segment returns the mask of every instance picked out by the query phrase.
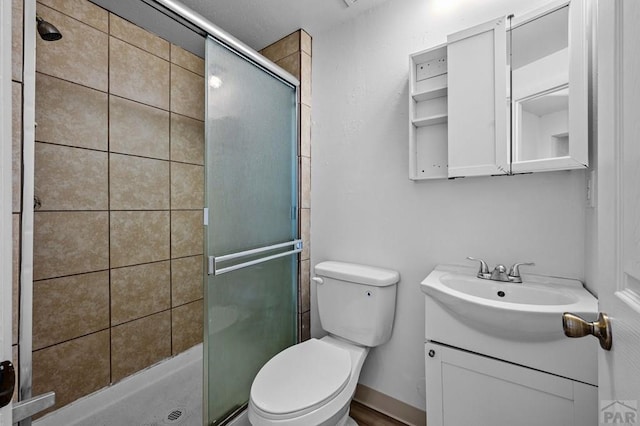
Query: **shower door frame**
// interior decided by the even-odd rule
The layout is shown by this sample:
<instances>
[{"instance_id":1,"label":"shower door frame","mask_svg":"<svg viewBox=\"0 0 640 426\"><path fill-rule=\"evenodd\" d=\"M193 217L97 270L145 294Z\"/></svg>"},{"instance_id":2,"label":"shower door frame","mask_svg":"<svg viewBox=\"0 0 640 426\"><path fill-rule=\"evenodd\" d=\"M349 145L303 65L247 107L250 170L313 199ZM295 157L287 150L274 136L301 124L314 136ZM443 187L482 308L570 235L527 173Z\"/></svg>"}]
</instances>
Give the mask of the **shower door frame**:
<instances>
[{"instance_id":1,"label":"shower door frame","mask_svg":"<svg viewBox=\"0 0 640 426\"><path fill-rule=\"evenodd\" d=\"M291 76L293 81L286 79L281 75L273 72L272 65L268 68L254 60L243 52L213 36L209 36L216 42L229 51L262 71L294 90L293 102L295 107L293 118L292 177L291 221L294 223L295 235L292 240L271 245L215 256L213 252L208 229L205 238L205 256L206 262L204 274L205 290L205 302L209 300L208 294L210 282L209 278L246 268L283 257L294 256L296 267L293 274L295 293L293 302L296 306L293 313L294 343L300 339L297 335L298 325L297 306L299 302L297 295L299 282L300 256L302 252L303 242L300 230L299 204L300 176L300 166L299 162L300 150L300 85L298 80ZM205 366L204 371L203 396L203 421L205 425L209 425L209 369ZM246 410L248 405L248 401L241 406L228 412L224 418L218 420L215 424L219 426L225 425L237 418ZM205 303L204 319L205 323L204 332L203 359L206 364L209 359L209 345L207 339L208 327L207 304ZM205 158L209 158L208 152L209 148L208 124L205 128ZM223 264L230 261L245 258L250 260L219 268L218 263ZM209 226L209 207L207 203L204 211L205 219L205 227ZM204 94L206 99L205 106L209 106L209 92L208 87ZM273 65L271 61L258 54L262 62ZM207 176L205 187L205 192L209 180ZM207 70L205 74L207 79L209 74ZM209 47L205 48L208 56ZM205 193L205 200L209 199ZM207 65L210 60L206 59Z\"/></svg>"},{"instance_id":2,"label":"shower door frame","mask_svg":"<svg viewBox=\"0 0 640 426\"><path fill-rule=\"evenodd\" d=\"M12 61L11 54L4 54L0 61L0 99L2 99L2 108L0 112L0 174L0 239L1 243L0 251L0 361L12 360L12 222L11 218L12 192L12 166L11 162L12 142L12 69L11 65ZM11 45L12 2L8 0L0 0L0 47L3 52L11 52ZM10 425L12 421L12 402L0 409L0 425Z\"/></svg>"}]
</instances>

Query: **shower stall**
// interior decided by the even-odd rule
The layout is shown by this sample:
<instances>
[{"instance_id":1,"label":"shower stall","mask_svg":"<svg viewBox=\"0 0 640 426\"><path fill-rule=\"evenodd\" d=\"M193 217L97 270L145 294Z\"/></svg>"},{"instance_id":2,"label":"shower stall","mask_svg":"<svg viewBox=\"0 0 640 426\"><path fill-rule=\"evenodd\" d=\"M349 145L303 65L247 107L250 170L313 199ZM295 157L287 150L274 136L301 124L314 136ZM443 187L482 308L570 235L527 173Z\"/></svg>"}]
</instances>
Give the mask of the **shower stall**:
<instances>
[{"instance_id":1,"label":"shower stall","mask_svg":"<svg viewBox=\"0 0 640 426\"><path fill-rule=\"evenodd\" d=\"M299 229L299 80L197 14L174 0L96 0L70 3L40 2L24 0L24 51L38 50L52 68L36 67L37 57L25 53L23 71L21 248L19 344L19 402L14 402L14 420L28 426L39 408L47 408L53 399L41 380L55 382L52 371L77 393L58 397L67 413L58 418L55 411L34 424L81 424L104 418L116 423L118 394L135 393L133 383L151 382L135 376L159 371L158 384L175 382L165 373L168 367L192 377L199 349L185 328L202 329L203 424L226 424L246 407L253 377L270 358L298 340L298 287L302 241ZM61 69L74 61L61 56L62 43L91 43L105 39L104 55L92 48L83 53L89 67L107 64L104 76L67 74ZM203 160L178 151L179 131L204 128ZM93 403L93 407L112 406L110 413L73 419L82 403L109 391L113 401ZM83 368L101 372L101 379L87 386L85 377L68 377ZM141 92L143 85L158 87L167 75L167 97ZM125 61L126 57L145 58L150 64L142 81L126 80L144 67L142 60ZM73 311L78 304L85 311L56 322L60 309ZM202 95L201 105L180 106L185 98ZM71 97L94 103L69 106L64 100ZM36 28L44 38L59 44L36 44ZM188 370L166 363L174 360L187 360ZM61 359L82 346L85 355ZM136 334L150 329L159 330L143 338ZM40 114L49 101L59 106ZM136 145L143 136L153 144ZM68 330L59 324L73 324L78 329ZM101 115L92 123L94 106ZM132 119L135 109L145 120ZM190 279L188 293L180 286ZM192 393L199 386L185 385ZM42 324L49 313L53 321ZM49 118L60 113L59 122ZM168 416L179 416L179 409Z\"/></svg>"}]
</instances>

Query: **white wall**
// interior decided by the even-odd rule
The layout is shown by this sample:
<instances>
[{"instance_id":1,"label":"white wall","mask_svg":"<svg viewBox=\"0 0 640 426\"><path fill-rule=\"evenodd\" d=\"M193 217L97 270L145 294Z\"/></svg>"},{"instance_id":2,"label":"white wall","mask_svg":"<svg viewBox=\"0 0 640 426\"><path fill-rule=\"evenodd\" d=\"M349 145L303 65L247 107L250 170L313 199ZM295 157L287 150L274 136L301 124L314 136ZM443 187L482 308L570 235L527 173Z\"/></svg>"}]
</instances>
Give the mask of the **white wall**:
<instances>
[{"instance_id":1,"label":"white wall","mask_svg":"<svg viewBox=\"0 0 640 426\"><path fill-rule=\"evenodd\" d=\"M482 257L492 266L498 263L510 264L516 261L536 261L535 272L584 279L585 235L585 173L581 171L544 173L509 177L489 177L414 183L408 179L408 54L445 42L448 34L504 14L527 11L545 2L528 0L487 0L480 2L469 0L391 0L356 19L324 33L313 35L312 226L312 265L327 259L351 261L397 269L401 275L393 336L390 342L371 351L359 382L424 410L424 301L418 285L437 263L463 262L467 255ZM315 303L315 288L312 288L312 336L322 336Z\"/></svg>"}]
</instances>

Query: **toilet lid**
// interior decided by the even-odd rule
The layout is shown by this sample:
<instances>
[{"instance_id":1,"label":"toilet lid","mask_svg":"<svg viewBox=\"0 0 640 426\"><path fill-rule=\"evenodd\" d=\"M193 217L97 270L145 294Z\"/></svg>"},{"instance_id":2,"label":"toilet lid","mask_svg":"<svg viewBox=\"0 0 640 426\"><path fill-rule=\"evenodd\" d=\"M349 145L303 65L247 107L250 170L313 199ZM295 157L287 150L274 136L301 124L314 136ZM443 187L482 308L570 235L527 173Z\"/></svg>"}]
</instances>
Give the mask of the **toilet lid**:
<instances>
[{"instance_id":1,"label":"toilet lid","mask_svg":"<svg viewBox=\"0 0 640 426\"><path fill-rule=\"evenodd\" d=\"M291 347L281 352L265 364L254 379L251 390L251 400L257 407L265 412L278 415L289 414L318 406L331 399L343 389L349 380L351 369L351 361L348 351L315 339L312 339Z\"/></svg>"}]
</instances>

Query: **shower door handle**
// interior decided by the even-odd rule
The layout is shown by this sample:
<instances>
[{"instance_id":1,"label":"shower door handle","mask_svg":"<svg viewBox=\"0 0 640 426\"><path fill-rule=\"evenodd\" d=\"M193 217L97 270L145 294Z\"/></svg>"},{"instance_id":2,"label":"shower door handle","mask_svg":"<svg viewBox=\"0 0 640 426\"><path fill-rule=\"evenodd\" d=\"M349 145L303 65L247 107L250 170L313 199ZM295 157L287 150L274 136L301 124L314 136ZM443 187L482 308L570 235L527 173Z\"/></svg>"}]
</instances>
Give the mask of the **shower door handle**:
<instances>
[{"instance_id":1,"label":"shower door handle","mask_svg":"<svg viewBox=\"0 0 640 426\"><path fill-rule=\"evenodd\" d=\"M303 242L299 239L272 245L230 254L216 257L209 255L208 262L208 275L219 275L261 263L271 260L289 255L300 253L303 247ZM288 251L266 256L230 266L222 268L218 268L216 264L244 257L252 257L259 254L287 247L293 246L293 249Z\"/></svg>"}]
</instances>

